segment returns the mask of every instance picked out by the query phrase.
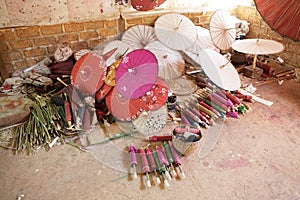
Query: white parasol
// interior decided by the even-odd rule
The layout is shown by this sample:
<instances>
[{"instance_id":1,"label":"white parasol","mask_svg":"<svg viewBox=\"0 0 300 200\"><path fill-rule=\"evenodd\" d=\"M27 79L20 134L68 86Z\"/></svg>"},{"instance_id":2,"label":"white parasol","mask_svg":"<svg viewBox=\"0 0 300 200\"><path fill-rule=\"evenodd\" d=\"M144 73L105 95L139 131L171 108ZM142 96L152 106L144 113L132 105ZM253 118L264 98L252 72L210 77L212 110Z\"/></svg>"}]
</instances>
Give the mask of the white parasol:
<instances>
[{"instance_id":1,"label":"white parasol","mask_svg":"<svg viewBox=\"0 0 300 200\"><path fill-rule=\"evenodd\" d=\"M121 60L124 55L125 57L125 55L133 50L130 45L120 40L113 40L115 41L110 41L104 48L103 52L104 54L112 50L113 49L117 48L117 49L113 54L113 55L106 60L106 64L107 66L111 66L112 64L118 60Z\"/></svg>"},{"instance_id":2,"label":"white parasol","mask_svg":"<svg viewBox=\"0 0 300 200\"><path fill-rule=\"evenodd\" d=\"M133 49L143 49L145 45L146 45L149 43L157 40L157 38L154 31L154 28L150 26L146 25L135 25L126 30L123 34L121 40L126 43L130 45Z\"/></svg>"},{"instance_id":3,"label":"white parasol","mask_svg":"<svg viewBox=\"0 0 300 200\"><path fill-rule=\"evenodd\" d=\"M145 46L145 50L146 49L152 52L156 57L158 61L159 71L157 76L165 80L177 78L182 75L185 68L185 62L179 52L175 50L173 50L167 47L159 41L154 41Z\"/></svg>"},{"instance_id":4,"label":"white parasol","mask_svg":"<svg viewBox=\"0 0 300 200\"><path fill-rule=\"evenodd\" d=\"M183 50L189 48L194 43L197 38L197 34L195 26L191 20L187 17L183 15L175 13L169 13L161 16L157 19L154 25L155 33L158 39L159 40L168 47L172 49L179 50Z\"/></svg>"},{"instance_id":5,"label":"white parasol","mask_svg":"<svg viewBox=\"0 0 300 200\"><path fill-rule=\"evenodd\" d=\"M222 10L217 10L212 14L209 26L210 35L212 40L217 47L222 50L228 50L231 46L234 41L235 41L236 35L235 21L233 17L230 15L228 11Z\"/></svg>"},{"instance_id":6,"label":"white parasol","mask_svg":"<svg viewBox=\"0 0 300 200\"><path fill-rule=\"evenodd\" d=\"M223 56L219 53L213 50L209 49L205 49L200 52L200 64L205 73L211 81L219 87L226 90L233 91L239 89L241 85L239 76L236 70L232 64Z\"/></svg>"},{"instance_id":7,"label":"white parasol","mask_svg":"<svg viewBox=\"0 0 300 200\"><path fill-rule=\"evenodd\" d=\"M143 111L138 118L133 120L132 122L134 125L137 131L142 134L148 136L157 133L163 129L166 124L168 114L166 105L161 107L161 108L155 111L147 111L149 112Z\"/></svg>"},{"instance_id":8,"label":"white parasol","mask_svg":"<svg viewBox=\"0 0 300 200\"><path fill-rule=\"evenodd\" d=\"M189 58L196 62L196 64L195 66L200 63L199 54L203 49L212 49L218 51L219 51L212 41L211 38L209 31L209 30L199 26L196 26L197 32L197 39L191 47L183 51Z\"/></svg>"},{"instance_id":9,"label":"white parasol","mask_svg":"<svg viewBox=\"0 0 300 200\"><path fill-rule=\"evenodd\" d=\"M279 53L283 51L284 51L285 47L284 45L278 42L273 40L263 39L244 39L242 40L238 40L233 43L232 46L233 49L239 52L250 54L254 55L253 68L257 67L256 66L257 55L272 54Z\"/></svg>"},{"instance_id":10,"label":"white parasol","mask_svg":"<svg viewBox=\"0 0 300 200\"><path fill-rule=\"evenodd\" d=\"M191 80L181 77L180 77L176 79L167 80L166 83L169 89L170 92L171 90L173 94L178 95L188 95L196 91L197 89L197 85Z\"/></svg>"}]
</instances>

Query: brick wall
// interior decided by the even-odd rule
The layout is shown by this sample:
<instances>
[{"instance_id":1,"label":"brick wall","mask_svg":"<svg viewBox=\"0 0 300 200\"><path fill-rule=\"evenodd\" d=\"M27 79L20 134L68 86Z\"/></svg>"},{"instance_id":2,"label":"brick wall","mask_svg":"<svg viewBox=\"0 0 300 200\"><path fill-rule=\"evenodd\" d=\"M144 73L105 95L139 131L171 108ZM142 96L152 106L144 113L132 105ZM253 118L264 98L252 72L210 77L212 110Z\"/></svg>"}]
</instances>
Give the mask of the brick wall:
<instances>
[{"instance_id":1,"label":"brick wall","mask_svg":"<svg viewBox=\"0 0 300 200\"><path fill-rule=\"evenodd\" d=\"M279 56L284 59L286 64L293 67L300 68L300 43L298 40L297 42L285 37L283 37L279 34L270 28L268 24L266 24L255 7L248 7L240 6L236 11L237 17L241 19L247 20L250 24L250 30L248 34L247 35L248 38L256 38L258 37L267 39L271 39L275 40L284 44L286 48L284 52L277 54L273 55L275 56Z\"/></svg>"},{"instance_id":2,"label":"brick wall","mask_svg":"<svg viewBox=\"0 0 300 200\"><path fill-rule=\"evenodd\" d=\"M67 42L73 50L75 52L82 49L88 48L92 49L98 45L109 36L115 35L119 32L118 27L118 20L103 20L101 21L74 23L70 23L53 25L24 27L6 28L0 29L0 65L1 75L4 79L9 74L17 69L23 69L33 65L42 60L48 56L52 56L57 47L58 44Z\"/></svg>"}]
</instances>

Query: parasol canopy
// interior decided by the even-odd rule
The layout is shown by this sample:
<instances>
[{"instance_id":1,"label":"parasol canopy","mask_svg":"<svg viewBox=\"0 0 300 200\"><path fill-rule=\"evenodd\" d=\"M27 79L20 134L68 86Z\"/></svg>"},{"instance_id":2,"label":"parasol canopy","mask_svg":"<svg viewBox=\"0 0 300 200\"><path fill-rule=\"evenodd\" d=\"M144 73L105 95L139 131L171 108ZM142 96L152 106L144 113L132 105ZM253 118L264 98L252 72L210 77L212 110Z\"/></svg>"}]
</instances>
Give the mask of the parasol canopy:
<instances>
[{"instance_id":1,"label":"parasol canopy","mask_svg":"<svg viewBox=\"0 0 300 200\"><path fill-rule=\"evenodd\" d=\"M168 112L167 113L167 108L168 107L164 106L159 109L155 111L148 111L150 112L143 111L138 117L138 118L133 120L132 122L137 131L142 134L148 136L157 133L163 129L166 124Z\"/></svg>"},{"instance_id":2,"label":"parasol canopy","mask_svg":"<svg viewBox=\"0 0 300 200\"><path fill-rule=\"evenodd\" d=\"M195 26L191 20L187 17L183 15L175 13L169 13L161 16L156 20L154 25L155 33L159 41L161 42L168 47L172 49L179 50L183 50L189 48L194 43L197 38L197 34Z\"/></svg>"},{"instance_id":3,"label":"parasol canopy","mask_svg":"<svg viewBox=\"0 0 300 200\"><path fill-rule=\"evenodd\" d=\"M158 77L158 65L157 60L154 54L147 50L143 49L138 49L140 50L135 50L127 54L122 60L117 69L116 74L116 86L120 94L127 98L131 98L134 99L143 96L146 92L150 90L156 81Z\"/></svg>"},{"instance_id":4,"label":"parasol canopy","mask_svg":"<svg viewBox=\"0 0 300 200\"><path fill-rule=\"evenodd\" d=\"M147 111L153 111L157 110L163 106L164 105L165 105L168 98L168 88L164 81L162 79L158 78L156 82L152 87L150 91L146 92L146 94L138 99L139 102L138 103L141 107L143 109Z\"/></svg>"},{"instance_id":5,"label":"parasol canopy","mask_svg":"<svg viewBox=\"0 0 300 200\"><path fill-rule=\"evenodd\" d=\"M91 52L82 56L75 64L71 73L71 83L77 88L84 94L91 95L95 93L102 86L106 72L106 67L104 58L99 54L95 52Z\"/></svg>"},{"instance_id":6,"label":"parasol canopy","mask_svg":"<svg viewBox=\"0 0 300 200\"><path fill-rule=\"evenodd\" d=\"M177 78L182 75L185 68L185 62L179 52L175 50L173 50L167 47L159 41L154 41L145 46L145 50L146 49L152 52L156 57L158 61L159 70L158 73L158 77L159 77L165 80Z\"/></svg>"},{"instance_id":7,"label":"parasol canopy","mask_svg":"<svg viewBox=\"0 0 300 200\"><path fill-rule=\"evenodd\" d=\"M176 79L167 80L166 83L170 91L172 91L173 94L178 95L188 95L196 91L197 89L197 85L192 81L183 77L180 77Z\"/></svg>"},{"instance_id":8,"label":"parasol canopy","mask_svg":"<svg viewBox=\"0 0 300 200\"><path fill-rule=\"evenodd\" d=\"M222 10L216 10L212 15L210 20L209 29L212 41L219 49L224 50L228 50L231 46L234 41L235 41L236 35L235 21L233 17L230 15L228 11Z\"/></svg>"},{"instance_id":9,"label":"parasol canopy","mask_svg":"<svg viewBox=\"0 0 300 200\"><path fill-rule=\"evenodd\" d=\"M110 41L104 48L103 52L104 54L112 50L113 49L117 48L113 55L106 60L106 64L107 66L111 66L112 64L118 60L122 59L122 57L133 50L130 46L130 45L120 40L112 40L114 41Z\"/></svg>"},{"instance_id":10,"label":"parasol canopy","mask_svg":"<svg viewBox=\"0 0 300 200\"><path fill-rule=\"evenodd\" d=\"M239 76L236 70L232 64L223 56L219 53L213 50L209 49L205 49L200 52L200 64L205 73L210 80L219 87L226 90L233 91L239 89L241 85Z\"/></svg>"},{"instance_id":11,"label":"parasol canopy","mask_svg":"<svg viewBox=\"0 0 300 200\"><path fill-rule=\"evenodd\" d=\"M285 48L284 45L276 41L267 39L245 39L241 40L238 40L233 43L232 46L233 49L239 52L255 55L253 63L253 68L255 68L257 56L258 55L273 54L282 52Z\"/></svg>"},{"instance_id":12,"label":"parasol canopy","mask_svg":"<svg viewBox=\"0 0 300 200\"><path fill-rule=\"evenodd\" d=\"M280 34L295 40L300 40L300 4L299 0L254 0L257 9L260 14L264 20L269 26Z\"/></svg>"},{"instance_id":13,"label":"parasol canopy","mask_svg":"<svg viewBox=\"0 0 300 200\"><path fill-rule=\"evenodd\" d=\"M141 107L136 102L136 100L129 99L125 97L121 94L118 91L116 87L114 87L106 97L105 99L107 107L114 117L119 120L124 121L130 121L133 119L137 118L137 117L141 112Z\"/></svg>"},{"instance_id":14,"label":"parasol canopy","mask_svg":"<svg viewBox=\"0 0 300 200\"><path fill-rule=\"evenodd\" d=\"M153 41L157 40L157 38L154 31L154 28L150 26L146 25L135 25L126 30L123 34L121 40L122 41L126 43L132 47L132 49L142 49L149 43Z\"/></svg>"},{"instance_id":15,"label":"parasol canopy","mask_svg":"<svg viewBox=\"0 0 300 200\"><path fill-rule=\"evenodd\" d=\"M131 0L131 4L133 8L139 11L146 11L154 9L155 7L159 7L160 5L166 1L167 0Z\"/></svg>"}]
</instances>

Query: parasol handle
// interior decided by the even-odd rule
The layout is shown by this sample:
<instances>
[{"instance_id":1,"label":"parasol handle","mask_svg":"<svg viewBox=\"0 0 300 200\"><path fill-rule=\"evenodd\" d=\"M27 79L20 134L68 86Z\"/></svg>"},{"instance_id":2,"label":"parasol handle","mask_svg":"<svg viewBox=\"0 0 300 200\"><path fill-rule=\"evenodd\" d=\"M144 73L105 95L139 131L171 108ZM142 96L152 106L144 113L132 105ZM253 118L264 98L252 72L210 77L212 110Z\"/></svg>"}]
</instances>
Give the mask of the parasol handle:
<instances>
[{"instance_id":1,"label":"parasol handle","mask_svg":"<svg viewBox=\"0 0 300 200\"><path fill-rule=\"evenodd\" d=\"M252 66L254 70L256 68L257 56L259 55L256 54L254 55L253 66Z\"/></svg>"},{"instance_id":2,"label":"parasol handle","mask_svg":"<svg viewBox=\"0 0 300 200\"><path fill-rule=\"evenodd\" d=\"M181 25L181 24L183 20L184 19L181 19L178 24L176 28L175 26L175 30L178 30L180 25Z\"/></svg>"},{"instance_id":3,"label":"parasol handle","mask_svg":"<svg viewBox=\"0 0 300 200\"><path fill-rule=\"evenodd\" d=\"M57 77L56 79L65 86L67 87L68 86L64 81L59 78L61 77Z\"/></svg>"},{"instance_id":4,"label":"parasol handle","mask_svg":"<svg viewBox=\"0 0 300 200\"><path fill-rule=\"evenodd\" d=\"M224 64L220 66L218 66L222 69L228 64L229 64L230 61L229 61Z\"/></svg>"}]
</instances>

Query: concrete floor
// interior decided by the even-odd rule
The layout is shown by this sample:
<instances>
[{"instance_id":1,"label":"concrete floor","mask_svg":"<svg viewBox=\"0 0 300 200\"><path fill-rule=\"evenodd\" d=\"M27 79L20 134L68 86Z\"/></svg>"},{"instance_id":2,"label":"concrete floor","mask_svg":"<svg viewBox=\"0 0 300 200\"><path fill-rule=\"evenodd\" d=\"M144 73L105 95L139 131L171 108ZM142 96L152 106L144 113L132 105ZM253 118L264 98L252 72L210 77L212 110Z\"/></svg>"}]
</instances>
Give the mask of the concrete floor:
<instances>
[{"instance_id":1,"label":"concrete floor","mask_svg":"<svg viewBox=\"0 0 300 200\"><path fill-rule=\"evenodd\" d=\"M280 85L276 82L259 86L257 91L262 97L275 103L271 106L266 106L257 102L252 104L252 111L238 119L227 119L217 144L212 151L203 159L199 159L196 153L182 158L182 166L186 175L185 179L170 180L170 187L166 188L154 184L151 188L144 187L141 176L133 180L124 173L113 170L97 161L89 154L68 145L57 146L48 152L41 150L33 156L20 155L14 155L8 150L0 149L0 178L1 182L0 193L0 200L26 199L30 200L75 199L93 200L100 199L189 199L223 199L238 200L245 199L250 200L264 199L293 200L300 199L300 84L293 80L289 80Z\"/></svg>"}]
</instances>

